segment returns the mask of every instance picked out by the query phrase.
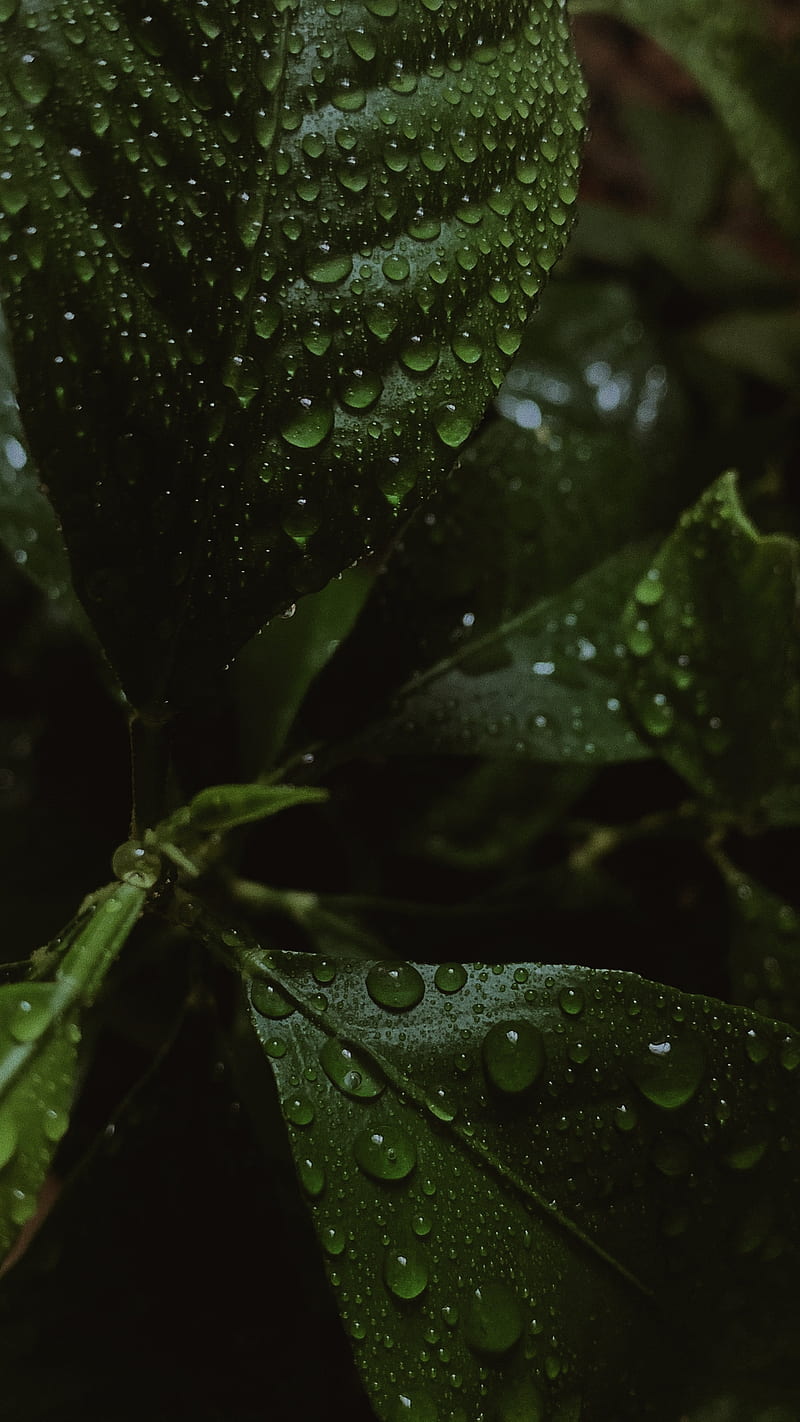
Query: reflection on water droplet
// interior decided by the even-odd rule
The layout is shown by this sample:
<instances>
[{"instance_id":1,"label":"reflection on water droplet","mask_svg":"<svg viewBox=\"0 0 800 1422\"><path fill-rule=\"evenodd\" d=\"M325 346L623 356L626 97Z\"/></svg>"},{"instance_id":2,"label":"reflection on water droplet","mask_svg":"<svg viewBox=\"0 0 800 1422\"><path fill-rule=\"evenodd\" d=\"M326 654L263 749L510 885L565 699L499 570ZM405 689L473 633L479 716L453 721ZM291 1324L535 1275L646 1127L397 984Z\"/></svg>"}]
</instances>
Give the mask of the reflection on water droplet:
<instances>
[{"instance_id":1,"label":"reflection on water droplet","mask_svg":"<svg viewBox=\"0 0 800 1422\"><path fill-rule=\"evenodd\" d=\"M298 1161L298 1172L301 1184L308 1195L312 1198L318 1198L323 1192L326 1184L324 1168L309 1157Z\"/></svg>"},{"instance_id":2,"label":"reflection on water droplet","mask_svg":"<svg viewBox=\"0 0 800 1422\"><path fill-rule=\"evenodd\" d=\"M508 1352L517 1342L522 1334L523 1318L521 1307L512 1289L503 1280L495 1279L486 1282L476 1289L469 1299L464 1315L464 1331L467 1342L471 1348L480 1353L492 1356L499 1356Z\"/></svg>"},{"instance_id":3,"label":"reflection on water droplet","mask_svg":"<svg viewBox=\"0 0 800 1422\"><path fill-rule=\"evenodd\" d=\"M434 415L434 424L437 434L444 444L452 448L457 448L467 439L471 431L472 423L470 416L463 408L453 403L448 402L439 406Z\"/></svg>"},{"instance_id":4,"label":"reflection on water droplet","mask_svg":"<svg viewBox=\"0 0 800 1422\"><path fill-rule=\"evenodd\" d=\"M400 1299L409 1300L417 1298L427 1287L429 1275L427 1258L424 1249L416 1240L409 1239L389 1248L384 1256L383 1269L384 1282L391 1293Z\"/></svg>"},{"instance_id":5,"label":"reflection on water droplet","mask_svg":"<svg viewBox=\"0 0 800 1422\"><path fill-rule=\"evenodd\" d=\"M482 1043L482 1055L487 1076L494 1086L505 1093L517 1094L529 1090L544 1070L546 1058L542 1033L531 1023L519 1020L496 1023L487 1033Z\"/></svg>"},{"instance_id":6,"label":"reflection on water droplet","mask_svg":"<svg viewBox=\"0 0 800 1422\"><path fill-rule=\"evenodd\" d=\"M321 1230L321 1240L326 1253L333 1257L337 1257L344 1252L346 1245L346 1241L344 1233L341 1229L335 1226L328 1226Z\"/></svg>"},{"instance_id":7,"label":"reflection on water droplet","mask_svg":"<svg viewBox=\"0 0 800 1422\"><path fill-rule=\"evenodd\" d=\"M436 1405L428 1394L416 1390L400 1393L396 1399L390 1414L390 1422L439 1422L439 1413Z\"/></svg>"},{"instance_id":8,"label":"reflection on water droplet","mask_svg":"<svg viewBox=\"0 0 800 1422\"><path fill-rule=\"evenodd\" d=\"M345 1094L362 1099L370 1099L379 1096L384 1089L384 1083L375 1077L362 1059L342 1041L336 1038L329 1038L320 1050L319 1059L323 1069L331 1082Z\"/></svg>"},{"instance_id":9,"label":"reflection on water droplet","mask_svg":"<svg viewBox=\"0 0 800 1422\"><path fill-rule=\"evenodd\" d=\"M315 448L328 436L333 425L333 411L326 402L307 397L303 397L296 402L295 413L282 425L280 433L286 442L298 448Z\"/></svg>"},{"instance_id":10,"label":"reflection on water droplet","mask_svg":"<svg viewBox=\"0 0 800 1422\"><path fill-rule=\"evenodd\" d=\"M376 1179L383 1181L402 1180L410 1174L416 1163L416 1147L411 1137L401 1128L392 1124L360 1132L354 1139L353 1152L357 1163L364 1172Z\"/></svg>"},{"instance_id":11,"label":"reflection on water droplet","mask_svg":"<svg viewBox=\"0 0 800 1422\"><path fill-rule=\"evenodd\" d=\"M580 1015L584 1007L584 998L583 993L580 988L564 987L559 994L559 1005L564 1013L570 1016L575 1016Z\"/></svg>"},{"instance_id":12,"label":"reflection on water droplet","mask_svg":"<svg viewBox=\"0 0 800 1422\"><path fill-rule=\"evenodd\" d=\"M434 978L434 982L437 989L444 994L452 994L462 989L467 981L467 971L461 963L442 963L437 967Z\"/></svg>"},{"instance_id":13,"label":"reflection on water droplet","mask_svg":"<svg viewBox=\"0 0 800 1422\"><path fill-rule=\"evenodd\" d=\"M278 1020L288 1017L295 1011L294 1005L281 991L278 987L271 983L255 981L251 989L251 1002L260 1015L269 1019Z\"/></svg>"},{"instance_id":14,"label":"reflection on water droplet","mask_svg":"<svg viewBox=\"0 0 800 1422\"><path fill-rule=\"evenodd\" d=\"M403 1011L414 1007L421 1001L425 991L424 982L419 972L411 964L389 960L374 964L369 970L365 981L370 996L375 1003L385 1008L396 1011Z\"/></svg>"},{"instance_id":15,"label":"reflection on water droplet","mask_svg":"<svg viewBox=\"0 0 800 1422\"><path fill-rule=\"evenodd\" d=\"M112 871L119 880L141 888L147 889L155 885L161 873L162 866L159 854L136 840L130 840L119 846L112 857Z\"/></svg>"},{"instance_id":16,"label":"reflection on water droplet","mask_svg":"<svg viewBox=\"0 0 800 1422\"><path fill-rule=\"evenodd\" d=\"M302 1094L297 1094L286 1099L283 1104L283 1112L287 1119L295 1125L305 1127L313 1121L314 1115L314 1108L308 1097Z\"/></svg>"},{"instance_id":17,"label":"reflection on water droplet","mask_svg":"<svg viewBox=\"0 0 800 1422\"><path fill-rule=\"evenodd\" d=\"M629 1065L630 1075L643 1095L654 1104L664 1109L676 1109L687 1103L697 1091L705 1070L705 1057L701 1040L697 1037L664 1038L647 1044L642 1054Z\"/></svg>"}]
</instances>

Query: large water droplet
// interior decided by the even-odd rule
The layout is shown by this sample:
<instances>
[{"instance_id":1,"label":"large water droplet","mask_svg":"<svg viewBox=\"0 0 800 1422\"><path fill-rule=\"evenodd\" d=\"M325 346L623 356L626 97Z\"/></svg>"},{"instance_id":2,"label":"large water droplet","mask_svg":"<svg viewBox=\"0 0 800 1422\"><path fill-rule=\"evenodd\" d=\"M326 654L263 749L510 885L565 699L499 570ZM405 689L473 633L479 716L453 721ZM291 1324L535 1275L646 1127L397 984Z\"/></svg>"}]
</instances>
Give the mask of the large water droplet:
<instances>
[{"instance_id":1,"label":"large water droplet","mask_svg":"<svg viewBox=\"0 0 800 1422\"><path fill-rule=\"evenodd\" d=\"M425 990L424 981L418 971L408 963L387 960L373 965L367 974L366 985L371 998L377 1004L385 1008L397 1011L407 1010L417 1005L422 999Z\"/></svg>"},{"instance_id":2,"label":"large water droplet","mask_svg":"<svg viewBox=\"0 0 800 1422\"><path fill-rule=\"evenodd\" d=\"M527 1378L518 1377L505 1384L498 1399L496 1417L498 1422L544 1422L545 1416L541 1395L535 1384Z\"/></svg>"},{"instance_id":3,"label":"large water droplet","mask_svg":"<svg viewBox=\"0 0 800 1422\"><path fill-rule=\"evenodd\" d=\"M533 1024L520 1020L497 1023L487 1032L482 1045L483 1061L488 1078L494 1086L505 1093L518 1094L529 1089L540 1076L545 1066L546 1056L542 1034Z\"/></svg>"},{"instance_id":4,"label":"large water droplet","mask_svg":"<svg viewBox=\"0 0 800 1422\"><path fill-rule=\"evenodd\" d=\"M112 871L119 880L147 890L155 885L160 877L162 866L159 854L138 841L130 840L119 846L112 857Z\"/></svg>"},{"instance_id":5,"label":"large water droplet","mask_svg":"<svg viewBox=\"0 0 800 1422\"><path fill-rule=\"evenodd\" d=\"M642 1053L630 1065L630 1075L643 1095L655 1105L670 1110L680 1108L693 1097L699 1086L705 1070L705 1056L700 1038L685 1036L673 1038L666 1037L648 1043Z\"/></svg>"},{"instance_id":6,"label":"large water droplet","mask_svg":"<svg viewBox=\"0 0 800 1422\"><path fill-rule=\"evenodd\" d=\"M279 1020L290 1016L295 1010L295 1006L275 984L256 980L251 987L251 1001L253 1006L262 1016L272 1020Z\"/></svg>"},{"instance_id":7,"label":"large water droplet","mask_svg":"<svg viewBox=\"0 0 800 1422\"><path fill-rule=\"evenodd\" d=\"M463 408L451 402L447 402L439 406L434 415L434 426L439 437L446 446L457 449L469 436L472 426L471 418Z\"/></svg>"},{"instance_id":8,"label":"large water droplet","mask_svg":"<svg viewBox=\"0 0 800 1422\"><path fill-rule=\"evenodd\" d=\"M353 1142L353 1152L357 1163L364 1172L380 1181L400 1180L408 1176L415 1166L417 1157L415 1144L410 1136L401 1128L392 1124L360 1132Z\"/></svg>"},{"instance_id":9,"label":"large water droplet","mask_svg":"<svg viewBox=\"0 0 800 1422\"><path fill-rule=\"evenodd\" d=\"M298 1162L298 1173L301 1184L308 1195L312 1198L317 1198L324 1192L326 1182L324 1168L311 1158L307 1157Z\"/></svg>"},{"instance_id":10,"label":"large water droplet","mask_svg":"<svg viewBox=\"0 0 800 1422\"><path fill-rule=\"evenodd\" d=\"M354 1051L337 1038L329 1038L320 1050L319 1059L325 1073L335 1086L348 1095L363 1099L370 1099L379 1096L384 1089L384 1083L374 1076L368 1067Z\"/></svg>"},{"instance_id":11,"label":"large water droplet","mask_svg":"<svg viewBox=\"0 0 800 1422\"><path fill-rule=\"evenodd\" d=\"M314 1119L314 1108L308 1097L303 1094L296 1094L286 1099L283 1103L284 1114L289 1121L298 1126L304 1127L309 1125Z\"/></svg>"},{"instance_id":12,"label":"large water droplet","mask_svg":"<svg viewBox=\"0 0 800 1422\"><path fill-rule=\"evenodd\" d=\"M510 1287L502 1279L489 1280L474 1291L467 1304L464 1317L464 1333L469 1346L479 1353L495 1356L503 1355L515 1345L521 1336L523 1327L523 1315L518 1299Z\"/></svg>"},{"instance_id":13,"label":"large water droplet","mask_svg":"<svg viewBox=\"0 0 800 1422\"><path fill-rule=\"evenodd\" d=\"M303 397L296 402L295 412L283 425L280 432L286 442L298 448L308 449L317 447L329 434L333 425L333 411L326 402L310 397Z\"/></svg>"},{"instance_id":14,"label":"large water droplet","mask_svg":"<svg viewBox=\"0 0 800 1422\"><path fill-rule=\"evenodd\" d=\"M462 989L467 981L467 971L461 963L442 963L437 967L434 978L434 982L437 989L444 994L452 994Z\"/></svg>"},{"instance_id":15,"label":"large water droplet","mask_svg":"<svg viewBox=\"0 0 800 1422\"><path fill-rule=\"evenodd\" d=\"M423 1247L415 1240L410 1239L388 1249L384 1257L383 1268L383 1275L385 1283L390 1292L400 1299L409 1300L417 1298L427 1287L429 1275L427 1258Z\"/></svg>"},{"instance_id":16,"label":"large water droplet","mask_svg":"<svg viewBox=\"0 0 800 1422\"><path fill-rule=\"evenodd\" d=\"M320 285L331 285L343 281L352 272L352 257L348 254L342 254L332 253L327 244L323 244L317 252L306 264L305 273L309 280Z\"/></svg>"}]
</instances>

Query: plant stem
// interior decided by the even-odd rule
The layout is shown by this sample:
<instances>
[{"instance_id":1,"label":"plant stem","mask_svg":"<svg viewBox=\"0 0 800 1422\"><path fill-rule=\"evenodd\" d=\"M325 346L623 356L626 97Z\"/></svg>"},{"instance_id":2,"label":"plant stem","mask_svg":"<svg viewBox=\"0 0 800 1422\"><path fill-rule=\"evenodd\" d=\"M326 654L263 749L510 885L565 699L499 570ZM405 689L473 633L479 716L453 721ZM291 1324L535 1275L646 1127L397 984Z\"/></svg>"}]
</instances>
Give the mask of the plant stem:
<instances>
[{"instance_id":1,"label":"plant stem","mask_svg":"<svg viewBox=\"0 0 800 1422\"><path fill-rule=\"evenodd\" d=\"M167 732L164 724L145 721L135 714L131 719L129 728L131 755L132 804L131 838L141 839L146 829L155 825L164 815L170 755Z\"/></svg>"}]
</instances>

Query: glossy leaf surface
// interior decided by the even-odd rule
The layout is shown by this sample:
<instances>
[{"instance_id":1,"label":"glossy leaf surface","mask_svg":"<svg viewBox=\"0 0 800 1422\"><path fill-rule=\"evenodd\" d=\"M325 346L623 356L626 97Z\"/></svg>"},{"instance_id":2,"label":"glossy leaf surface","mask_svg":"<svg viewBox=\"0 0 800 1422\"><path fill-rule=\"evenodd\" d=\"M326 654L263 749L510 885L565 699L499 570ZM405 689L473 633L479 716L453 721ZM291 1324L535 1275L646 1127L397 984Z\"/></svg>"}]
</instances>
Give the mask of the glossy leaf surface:
<instances>
[{"instance_id":1,"label":"glossy leaf surface","mask_svg":"<svg viewBox=\"0 0 800 1422\"><path fill-rule=\"evenodd\" d=\"M723 1379L789 1367L797 1324L796 1275L797 1071L800 1041L789 1029L745 1011L662 988L629 974L559 967L345 962L245 949L242 956L253 1023L277 1082L299 1178L313 1215L337 1301L377 1415L388 1422L415 1416L431 1422L678 1415L694 1372L703 1390Z\"/></svg>"},{"instance_id":2,"label":"glossy leaf surface","mask_svg":"<svg viewBox=\"0 0 800 1422\"><path fill-rule=\"evenodd\" d=\"M800 550L795 540L781 535L760 536L741 508L733 474L724 475L681 519L675 532L659 550L626 611L624 626L629 656L625 662L629 701L642 729L659 751L699 792L738 808L754 807L780 784L796 783L800 766L800 643L797 618L800 587Z\"/></svg>"},{"instance_id":3,"label":"glossy leaf surface","mask_svg":"<svg viewBox=\"0 0 800 1422\"><path fill-rule=\"evenodd\" d=\"M52 979L10 985L0 988L0 1259L7 1253L21 1227L36 1209L37 1197L57 1144L66 1131L77 1081L77 1046L81 1036L79 1018L81 1009L93 1001L107 971L141 913L145 897L142 890L123 883L79 919Z\"/></svg>"},{"instance_id":4,"label":"glossy leaf surface","mask_svg":"<svg viewBox=\"0 0 800 1422\"><path fill-rule=\"evenodd\" d=\"M731 925L731 967L732 991L735 999L768 1016L797 1025L800 1021L800 916L791 904L739 869L720 854L716 858L728 889Z\"/></svg>"},{"instance_id":5,"label":"glossy leaf surface","mask_svg":"<svg viewBox=\"0 0 800 1422\"><path fill-rule=\"evenodd\" d=\"M574 13L602 12L640 28L683 65L707 94L780 221L791 235L800 239L800 121L796 101L800 64L798 45L780 45L767 37L763 11L746 0L728 0L716 7L703 0L617 0L573 0Z\"/></svg>"},{"instance_id":6,"label":"glossy leaf surface","mask_svg":"<svg viewBox=\"0 0 800 1422\"><path fill-rule=\"evenodd\" d=\"M549 292L496 402L499 415L470 447L445 489L420 513L393 552L353 633L321 678L302 719L308 740L364 732L364 743L384 751L437 751L597 763L643 756L620 701L618 616L648 557L641 541L656 529L666 528L699 487L685 394L626 287L612 283L556 281ZM357 677L361 694L356 707L347 689Z\"/></svg>"},{"instance_id":7,"label":"glossy leaf surface","mask_svg":"<svg viewBox=\"0 0 800 1422\"><path fill-rule=\"evenodd\" d=\"M78 587L135 704L158 711L166 700L184 701L270 616L331 577L388 534L398 508L413 505L446 470L498 385L542 284L565 242L576 186L582 91L561 3L466 4L381 0L328 7L162 0L141 14L118 2L96 9L22 2L2 9L2 77L9 110L2 130L4 275L28 432L63 522Z\"/></svg>"}]
</instances>

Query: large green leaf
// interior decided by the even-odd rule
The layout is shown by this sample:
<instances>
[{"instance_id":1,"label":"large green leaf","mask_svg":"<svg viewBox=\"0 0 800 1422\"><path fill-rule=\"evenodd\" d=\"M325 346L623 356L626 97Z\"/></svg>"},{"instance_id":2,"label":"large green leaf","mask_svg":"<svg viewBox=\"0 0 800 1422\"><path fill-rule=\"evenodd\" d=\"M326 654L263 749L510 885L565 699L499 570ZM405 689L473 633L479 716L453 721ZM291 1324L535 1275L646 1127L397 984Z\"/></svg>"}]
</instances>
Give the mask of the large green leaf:
<instances>
[{"instance_id":1,"label":"large green leaf","mask_svg":"<svg viewBox=\"0 0 800 1422\"><path fill-rule=\"evenodd\" d=\"M576 187L583 92L561 3L405 0L236 6L217 0L157 0L144 13L119 2L77 12L67 0L2 6L3 147L4 274L28 434L62 520L78 587L135 704L156 713L166 700L184 701L263 621L385 539L399 508L412 507L451 463L499 383L541 286L564 244Z\"/></svg>"},{"instance_id":2,"label":"large green leaf","mask_svg":"<svg viewBox=\"0 0 800 1422\"><path fill-rule=\"evenodd\" d=\"M35 1212L38 1194L57 1145L67 1128L77 1080L77 1045L80 1040L79 1012L94 999L106 974L141 913L146 895L142 889L124 882L102 896L81 914L67 937L66 948L59 944L59 964L51 980L32 981L0 987L0 1259L7 1253L22 1225Z\"/></svg>"},{"instance_id":3,"label":"large green leaf","mask_svg":"<svg viewBox=\"0 0 800 1422\"><path fill-rule=\"evenodd\" d=\"M687 1389L760 1378L767 1391L793 1368L797 1325L797 1070L800 1040L784 1026L707 999L689 997L628 974L549 966L330 962L308 955L266 953L240 942L252 1021L275 1077L295 1159L357 1361L379 1417L444 1422L553 1418L675 1418L688 1400Z\"/></svg>"},{"instance_id":4,"label":"large green leaf","mask_svg":"<svg viewBox=\"0 0 800 1422\"><path fill-rule=\"evenodd\" d=\"M677 528L652 561L626 611L624 626L630 656L624 662L630 704L643 731L666 758L698 791L739 810L753 809L775 789L797 784L800 773L800 643L797 618L800 593L800 548L795 540L781 535L760 536L741 508L734 475L726 473L681 519Z\"/></svg>"},{"instance_id":5,"label":"large green leaf","mask_svg":"<svg viewBox=\"0 0 800 1422\"><path fill-rule=\"evenodd\" d=\"M748 0L729 0L717 5L704 0L571 0L573 13L604 12L640 28L686 67L711 100L744 160L748 163L778 218L792 236L800 240L800 116L797 103L797 90L800 79L800 51L797 44L781 46L767 35L763 12Z\"/></svg>"},{"instance_id":6,"label":"large green leaf","mask_svg":"<svg viewBox=\"0 0 800 1422\"><path fill-rule=\"evenodd\" d=\"M354 631L316 687L301 721L307 740L349 736L369 725L369 745L404 751L418 749L597 763L641 756L618 696L619 645L614 625L645 556L634 545L656 529L666 528L699 488L692 428L679 375L668 364L629 290L615 283L555 282L496 401L500 415L470 448L447 486L416 518L395 550ZM353 704L353 678L361 690Z\"/></svg>"},{"instance_id":7,"label":"large green leaf","mask_svg":"<svg viewBox=\"0 0 800 1422\"><path fill-rule=\"evenodd\" d=\"M764 1014L795 1025L800 1024L800 917L791 904L739 869L717 850L714 856L724 878L729 897L731 928L731 985L734 999Z\"/></svg>"}]
</instances>

